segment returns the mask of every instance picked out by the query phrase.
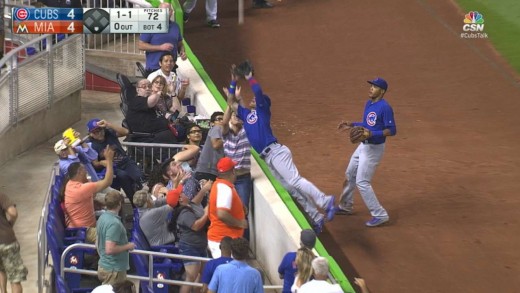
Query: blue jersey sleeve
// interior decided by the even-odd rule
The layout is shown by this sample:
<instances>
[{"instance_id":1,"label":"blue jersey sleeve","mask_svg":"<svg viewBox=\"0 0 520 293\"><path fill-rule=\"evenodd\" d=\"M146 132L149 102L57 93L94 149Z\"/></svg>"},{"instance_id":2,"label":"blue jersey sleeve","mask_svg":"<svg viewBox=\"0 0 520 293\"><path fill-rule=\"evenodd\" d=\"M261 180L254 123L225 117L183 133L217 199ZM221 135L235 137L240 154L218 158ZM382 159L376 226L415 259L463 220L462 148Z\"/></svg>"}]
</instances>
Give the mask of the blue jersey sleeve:
<instances>
[{"instance_id":1,"label":"blue jersey sleeve","mask_svg":"<svg viewBox=\"0 0 520 293\"><path fill-rule=\"evenodd\" d=\"M387 103L386 107L383 108L383 119L384 127L385 129L389 129L391 133L391 135L395 135L397 132L396 125L395 123L393 109Z\"/></svg>"},{"instance_id":2,"label":"blue jersey sleeve","mask_svg":"<svg viewBox=\"0 0 520 293\"><path fill-rule=\"evenodd\" d=\"M262 90L259 84L253 76L250 80L249 78L249 83L254 94L257 108L261 108L270 107L270 100L264 95Z\"/></svg>"},{"instance_id":3,"label":"blue jersey sleeve","mask_svg":"<svg viewBox=\"0 0 520 293\"><path fill-rule=\"evenodd\" d=\"M249 114L250 110L246 108L245 108L239 104L237 110L238 117L243 121L246 121L247 115Z\"/></svg>"}]
</instances>

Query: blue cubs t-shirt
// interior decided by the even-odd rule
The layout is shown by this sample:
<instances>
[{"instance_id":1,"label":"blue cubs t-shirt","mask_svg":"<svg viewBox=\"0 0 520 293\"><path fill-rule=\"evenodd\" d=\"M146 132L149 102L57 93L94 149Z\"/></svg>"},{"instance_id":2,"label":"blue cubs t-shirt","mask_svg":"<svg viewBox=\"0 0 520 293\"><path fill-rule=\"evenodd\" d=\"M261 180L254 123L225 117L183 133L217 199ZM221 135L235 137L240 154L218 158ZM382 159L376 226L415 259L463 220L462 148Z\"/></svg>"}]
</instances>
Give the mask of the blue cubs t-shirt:
<instances>
[{"instance_id":1,"label":"blue cubs t-shirt","mask_svg":"<svg viewBox=\"0 0 520 293\"><path fill-rule=\"evenodd\" d=\"M297 271L296 262L296 252L288 252L284 257L278 268L278 273L284 277L284 281L282 293L291 293L291 287L294 283L295 277Z\"/></svg>"},{"instance_id":2,"label":"blue cubs t-shirt","mask_svg":"<svg viewBox=\"0 0 520 293\"><path fill-rule=\"evenodd\" d=\"M263 94L259 84L252 78L249 82L254 93L256 104L256 109L250 110L239 105L238 110L238 116L244 123L244 127L248 139L251 145L255 150L256 152L261 153L265 147L272 143L277 141L273 134L270 124L271 116L270 108L271 102L268 96Z\"/></svg>"}]
</instances>

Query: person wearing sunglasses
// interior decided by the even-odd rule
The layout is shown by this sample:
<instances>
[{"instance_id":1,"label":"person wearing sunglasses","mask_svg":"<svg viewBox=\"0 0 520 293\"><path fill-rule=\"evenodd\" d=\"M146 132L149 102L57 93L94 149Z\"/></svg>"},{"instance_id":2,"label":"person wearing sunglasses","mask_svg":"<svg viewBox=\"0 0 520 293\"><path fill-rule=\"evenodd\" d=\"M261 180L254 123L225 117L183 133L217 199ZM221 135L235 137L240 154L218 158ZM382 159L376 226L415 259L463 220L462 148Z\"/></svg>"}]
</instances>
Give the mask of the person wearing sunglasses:
<instances>
[{"instance_id":1,"label":"person wearing sunglasses","mask_svg":"<svg viewBox=\"0 0 520 293\"><path fill-rule=\"evenodd\" d=\"M223 119L224 113L218 110L211 115L210 122L211 127L206 138L202 151L197 163L195 177L198 180L206 179L214 181L217 177L218 172L216 166L219 160L224 157L224 153L223 144L224 144L222 132Z\"/></svg>"},{"instance_id":2,"label":"person wearing sunglasses","mask_svg":"<svg viewBox=\"0 0 520 293\"><path fill-rule=\"evenodd\" d=\"M202 129L199 125L195 124L193 124L187 127L187 138L186 143L192 145L200 146L202 141L203 133Z\"/></svg>"},{"instance_id":3,"label":"person wearing sunglasses","mask_svg":"<svg viewBox=\"0 0 520 293\"><path fill-rule=\"evenodd\" d=\"M169 121L162 115L158 115L155 108L161 98L161 93L157 91L153 92L153 87L151 82L146 79L137 81L136 88L137 95L128 97L128 110L126 116L126 120L129 128L132 132L149 133L154 135L150 138L145 138L146 142L167 143L177 143L177 139L175 135L169 127Z\"/></svg>"}]
</instances>

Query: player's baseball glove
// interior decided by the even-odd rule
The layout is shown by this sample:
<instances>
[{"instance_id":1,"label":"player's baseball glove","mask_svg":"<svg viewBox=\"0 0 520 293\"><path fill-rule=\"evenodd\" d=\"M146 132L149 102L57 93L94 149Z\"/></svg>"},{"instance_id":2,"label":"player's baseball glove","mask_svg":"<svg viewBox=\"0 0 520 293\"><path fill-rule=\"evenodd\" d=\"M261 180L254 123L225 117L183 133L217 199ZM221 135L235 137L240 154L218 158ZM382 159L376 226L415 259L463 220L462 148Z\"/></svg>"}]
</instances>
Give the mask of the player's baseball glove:
<instances>
[{"instance_id":1,"label":"player's baseball glove","mask_svg":"<svg viewBox=\"0 0 520 293\"><path fill-rule=\"evenodd\" d=\"M254 74L254 70L253 66L249 60L247 60L239 64L235 69L235 74L239 76L245 77L246 76L250 74L248 73Z\"/></svg>"},{"instance_id":2,"label":"player's baseball glove","mask_svg":"<svg viewBox=\"0 0 520 293\"><path fill-rule=\"evenodd\" d=\"M350 131L350 139L353 144L355 144L363 141L367 139L371 136L370 130L367 129L361 126L354 126L356 127L352 127Z\"/></svg>"}]
</instances>

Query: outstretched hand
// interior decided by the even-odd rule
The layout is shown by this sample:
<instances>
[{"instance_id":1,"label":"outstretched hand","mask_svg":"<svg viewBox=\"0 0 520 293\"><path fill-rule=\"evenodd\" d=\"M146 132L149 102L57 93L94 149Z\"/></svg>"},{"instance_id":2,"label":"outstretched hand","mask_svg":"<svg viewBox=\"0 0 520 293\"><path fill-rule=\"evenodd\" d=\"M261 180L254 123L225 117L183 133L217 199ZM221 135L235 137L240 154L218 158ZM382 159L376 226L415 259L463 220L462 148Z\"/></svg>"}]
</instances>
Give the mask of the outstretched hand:
<instances>
[{"instance_id":1,"label":"outstretched hand","mask_svg":"<svg viewBox=\"0 0 520 293\"><path fill-rule=\"evenodd\" d=\"M236 73L236 68L237 68L235 64L232 64L230 70L231 76L231 80L234 81L238 81L239 77Z\"/></svg>"}]
</instances>

